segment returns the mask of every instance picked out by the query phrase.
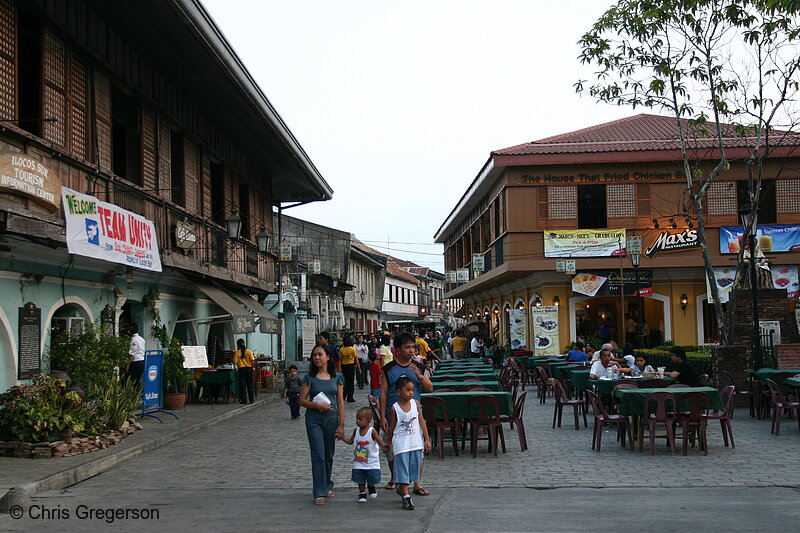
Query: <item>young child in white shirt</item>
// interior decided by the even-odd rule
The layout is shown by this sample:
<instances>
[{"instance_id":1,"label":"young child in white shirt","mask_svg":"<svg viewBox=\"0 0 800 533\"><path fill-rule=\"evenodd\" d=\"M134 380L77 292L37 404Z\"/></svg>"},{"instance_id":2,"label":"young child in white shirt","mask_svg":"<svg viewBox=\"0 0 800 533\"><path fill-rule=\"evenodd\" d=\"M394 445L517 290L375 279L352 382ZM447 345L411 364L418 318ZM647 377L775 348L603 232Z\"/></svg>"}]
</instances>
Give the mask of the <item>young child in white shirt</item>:
<instances>
[{"instance_id":1,"label":"young child in white shirt","mask_svg":"<svg viewBox=\"0 0 800 533\"><path fill-rule=\"evenodd\" d=\"M391 407L391 420L389 428L389 438L392 444L394 479L398 485L397 492L402 498L402 505L404 510L414 510L414 505L408 490L409 484L418 481L423 458L423 452L428 453L431 447L430 439L420 405L413 399L414 391L414 383L404 375L396 380L396 390L400 399Z\"/></svg>"},{"instance_id":2,"label":"young child in white shirt","mask_svg":"<svg viewBox=\"0 0 800 533\"><path fill-rule=\"evenodd\" d=\"M353 445L354 461L350 480L358 484L359 493L357 502L362 503L367 503L367 489L371 498L377 498L377 492L374 485L380 484L381 472L379 458L379 450L388 451L389 446L384 443L379 434L371 425L372 413L369 408L363 407L357 411L356 416L357 427L349 438L345 437L340 439L346 443Z\"/></svg>"}]
</instances>

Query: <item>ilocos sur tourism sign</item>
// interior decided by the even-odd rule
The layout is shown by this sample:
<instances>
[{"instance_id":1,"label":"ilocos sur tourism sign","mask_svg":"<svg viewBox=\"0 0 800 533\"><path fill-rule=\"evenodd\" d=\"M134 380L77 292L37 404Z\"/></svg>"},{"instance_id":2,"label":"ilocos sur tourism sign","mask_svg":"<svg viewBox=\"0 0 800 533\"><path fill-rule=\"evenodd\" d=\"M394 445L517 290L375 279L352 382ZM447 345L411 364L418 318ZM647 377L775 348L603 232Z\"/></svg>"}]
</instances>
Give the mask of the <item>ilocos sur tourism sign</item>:
<instances>
[{"instance_id":1,"label":"ilocos sur tourism sign","mask_svg":"<svg viewBox=\"0 0 800 533\"><path fill-rule=\"evenodd\" d=\"M93 197L64 187L60 190L66 224L66 239L69 252L75 254L158 272L162 269L154 224L144 217Z\"/></svg>"},{"instance_id":2,"label":"ilocos sur tourism sign","mask_svg":"<svg viewBox=\"0 0 800 533\"><path fill-rule=\"evenodd\" d=\"M60 181L46 164L21 153L6 153L0 155L0 192L4 192L27 197L52 212L57 211L60 205Z\"/></svg>"}]
</instances>

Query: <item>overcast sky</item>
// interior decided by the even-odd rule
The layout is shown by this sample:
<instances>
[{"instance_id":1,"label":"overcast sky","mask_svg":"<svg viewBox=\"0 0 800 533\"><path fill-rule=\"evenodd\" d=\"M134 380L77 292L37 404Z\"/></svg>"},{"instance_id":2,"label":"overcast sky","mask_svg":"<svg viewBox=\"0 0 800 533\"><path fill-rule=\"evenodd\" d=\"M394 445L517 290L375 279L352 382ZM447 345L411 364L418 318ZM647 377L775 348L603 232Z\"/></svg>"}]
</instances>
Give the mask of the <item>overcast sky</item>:
<instances>
[{"instance_id":1,"label":"overcast sky","mask_svg":"<svg viewBox=\"0 0 800 533\"><path fill-rule=\"evenodd\" d=\"M287 214L356 234L363 242L392 255L443 271L442 246L433 244L433 236L494 150L632 115L634 110L596 103L589 97L575 95L573 83L591 77L591 70L579 65L577 40L611 4L611 0L489 0L361 1L339 0L201 0L258 83L334 191L333 200L292 209Z\"/></svg>"}]
</instances>

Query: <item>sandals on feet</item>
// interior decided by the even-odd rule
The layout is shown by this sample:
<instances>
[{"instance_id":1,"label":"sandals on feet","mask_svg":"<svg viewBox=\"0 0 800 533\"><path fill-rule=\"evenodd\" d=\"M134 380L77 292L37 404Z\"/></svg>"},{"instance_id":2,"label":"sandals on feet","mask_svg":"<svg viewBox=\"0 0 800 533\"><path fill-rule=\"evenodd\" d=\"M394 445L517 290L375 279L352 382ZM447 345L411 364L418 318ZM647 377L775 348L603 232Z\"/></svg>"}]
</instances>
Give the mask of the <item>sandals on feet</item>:
<instances>
[{"instance_id":1,"label":"sandals on feet","mask_svg":"<svg viewBox=\"0 0 800 533\"><path fill-rule=\"evenodd\" d=\"M391 481L385 486L385 490L396 490L397 488L397 484Z\"/></svg>"},{"instance_id":2,"label":"sandals on feet","mask_svg":"<svg viewBox=\"0 0 800 533\"><path fill-rule=\"evenodd\" d=\"M318 497L320 498L316 498L313 503L316 505L326 505L326 499L323 497Z\"/></svg>"},{"instance_id":3,"label":"sandals on feet","mask_svg":"<svg viewBox=\"0 0 800 533\"><path fill-rule=\"evenodd\" d=\"M413 494L421 496L426 496L430 495L430 492L425 489L421 487L418 488L413 490Z\"/></svg>"},{"instance_id":4,"label":"sandals on feet","mask_svg":"<svg viewBox=\"0 0 800 533\"><path fill-rule=\"evenodd\" d=\"M331 490L329 490L327 496L331 498L335 496L335 493Z\"/></svg>"}]
</instances>

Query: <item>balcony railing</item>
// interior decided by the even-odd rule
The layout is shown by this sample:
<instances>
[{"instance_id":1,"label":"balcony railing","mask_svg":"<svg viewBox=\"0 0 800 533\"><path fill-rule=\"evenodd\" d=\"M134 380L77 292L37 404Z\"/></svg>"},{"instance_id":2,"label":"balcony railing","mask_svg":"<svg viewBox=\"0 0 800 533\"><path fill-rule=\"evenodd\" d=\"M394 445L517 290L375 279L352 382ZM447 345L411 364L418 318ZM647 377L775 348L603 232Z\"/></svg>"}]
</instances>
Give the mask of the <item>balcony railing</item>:
<instances>
[{"instance_id":1,"label":"balcony railing","mask_svg":"<svg viewBox=\"0 0 800 533\"><path fill-rule=\"evenodd\" d=\"M211 264L260 279L269 283L275 283L275 270L273 258L258 253L255 243L244 240L233 241L228 238L227 233L223 228L207 219L197 216L178 206L154 197L132 185L120 180L114 180L109 183L108 201L118 206L141 215L153 222L155 226L158 240L162 252L167 251L195 259L200 263ZM179 238L176 231L179 226L189 231L191 243Z\"/></svg>"}]
</instances>

